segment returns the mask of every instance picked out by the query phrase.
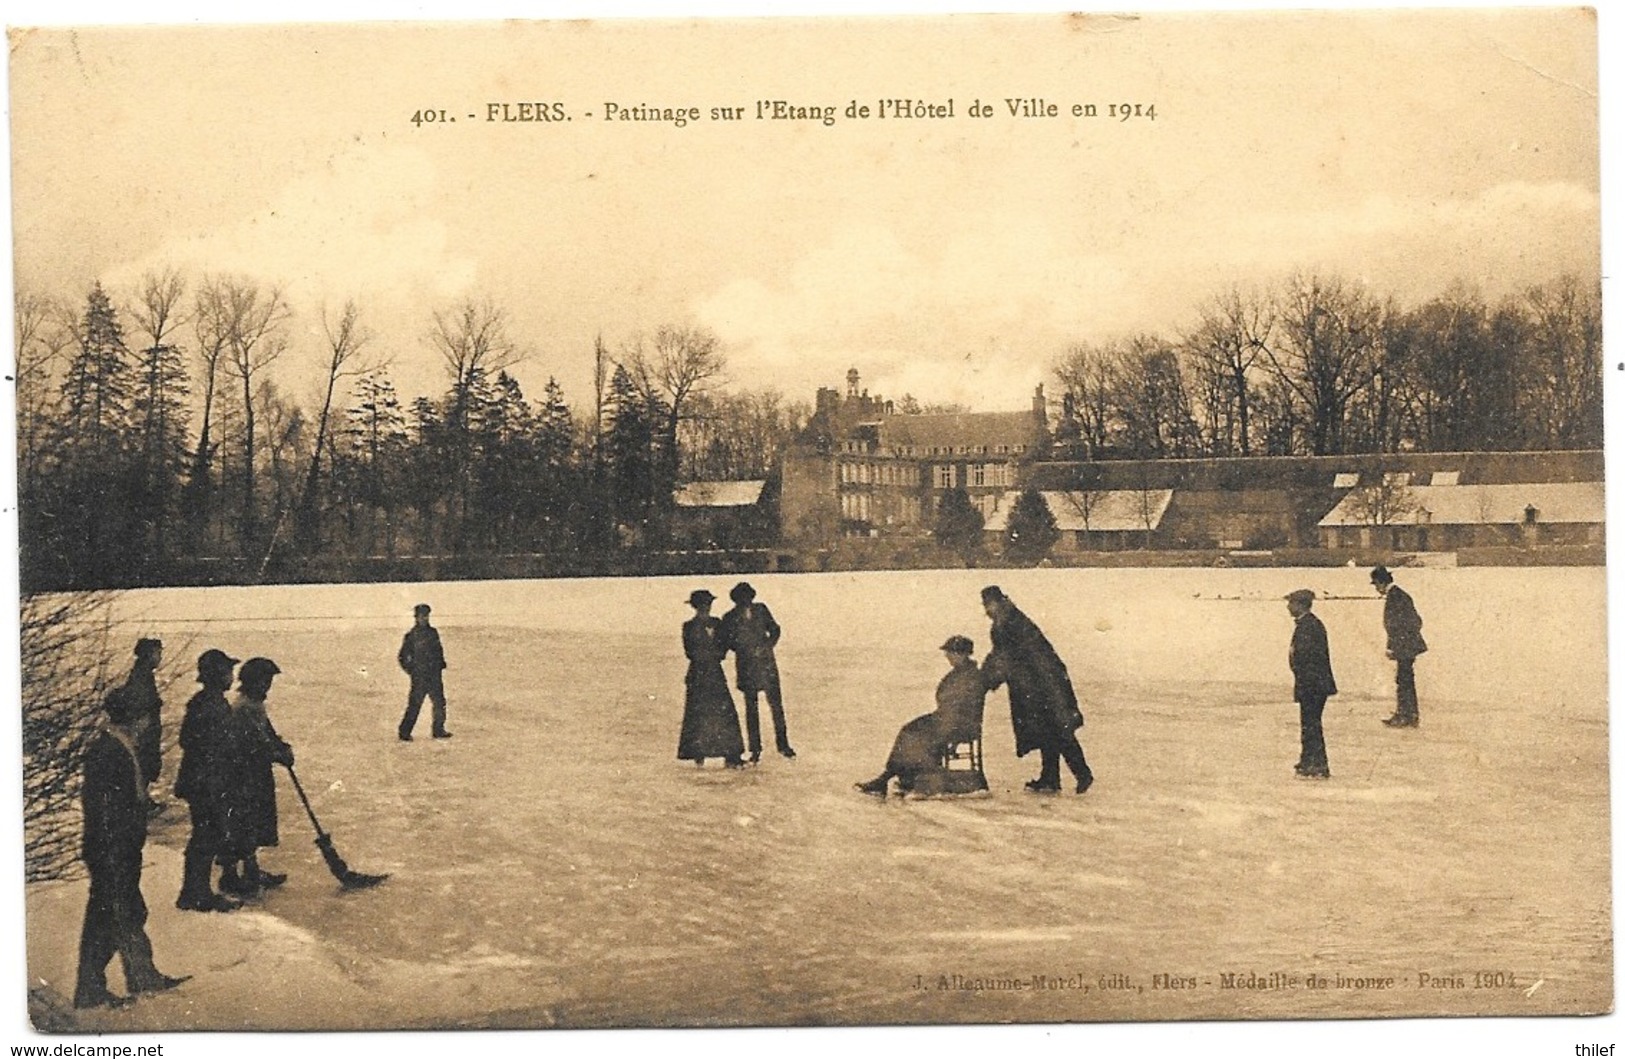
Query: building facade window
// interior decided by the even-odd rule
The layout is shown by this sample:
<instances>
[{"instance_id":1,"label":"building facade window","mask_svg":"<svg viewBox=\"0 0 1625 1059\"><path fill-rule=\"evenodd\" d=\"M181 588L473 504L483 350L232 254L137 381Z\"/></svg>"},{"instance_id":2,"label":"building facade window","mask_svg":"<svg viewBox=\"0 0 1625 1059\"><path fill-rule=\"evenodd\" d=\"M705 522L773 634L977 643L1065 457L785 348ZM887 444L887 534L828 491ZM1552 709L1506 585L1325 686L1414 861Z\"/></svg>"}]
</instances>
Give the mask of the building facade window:
<instances>
[{"instance_id":1,"label":"building facade window","mask_svg":"<svg viewBox=\"0 0 1625 1059\"><path fill-rule=\"evenodd\" d=\"M951 464L940 464L935 467L935 486L939 489L950 489L955 487L956 483L955 466Z\"/></svg>"},{"instance_id":2,"label":"building facade window","mask_svg":"<svg viewBox=\"0 0 1625 1059\"><path fill-rule=\"evenodd\" d=\"M983 486L989 483L986 481L987 475L988 465L982 464L973 464L968 467L969 475L969 479L967 483L970 486Z\"/></svg>"}]
</instances>

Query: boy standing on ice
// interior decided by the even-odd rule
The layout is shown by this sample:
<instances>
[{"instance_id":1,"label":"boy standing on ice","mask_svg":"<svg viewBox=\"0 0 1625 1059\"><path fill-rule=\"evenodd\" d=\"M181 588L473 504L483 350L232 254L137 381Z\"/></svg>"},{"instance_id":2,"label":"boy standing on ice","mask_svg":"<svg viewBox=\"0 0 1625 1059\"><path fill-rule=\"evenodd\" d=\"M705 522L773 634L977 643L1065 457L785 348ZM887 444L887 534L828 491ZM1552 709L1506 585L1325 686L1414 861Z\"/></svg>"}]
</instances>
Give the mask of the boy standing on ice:
<instances>
[{"instance_id":1,"label":"boy standing on ice","mask_svg":"<svg viewBox=\"0 0 1625 1059\"><path fill-rule=\"evenodd\" d=\"M188 979L165 975L154 966L152 944L145 930L149 912L140 889L148 816L147 781L140 764L140 746L144 731L152 722L142 705L120 687L105 702L106 722L85 753L82 790L83 823L81 856L89 871L89 892L80 942L74 1007L123 1006L129 1000L109 992L105 970L115 953L121 957L129 995L170 990Z\"/></svg>"},{"instance_id":2,"label":"boy standing on ice","mask_svg":"<svg viewBox=\"0 0 1625 1059\"><path fill-rule=\"evenodd\" d=\"M1289 612L1296 622L1289 650L1289 664L1294 676L1294 697L1300 706L1301 752L1295 771L1299 777L1324 779L1330 776L1322 725L1322 715L1328 697L1337 693L1330 662L1328 638L1323 623L1311 612L1315 593L1308 589L1298 589L1285 596Z\"/></svg>"},{"instance_id":3,"label":"boy standing on ice","mask_svg":"<svg viewBox=\"0 0 1625 1059\"><path fill-rule=\"evenodd\" d=\"M414 609L414 626L406 633L398 655L398 663L410 678L408 705L398 729L399 740L410 741L425 696L432 701L432 737L439 739L449 738L453 735L446 728L446 702L442 679L446 664L438 632L429 622L431 607L427 604L418 604Z\"/></svg>"}]
</instances>

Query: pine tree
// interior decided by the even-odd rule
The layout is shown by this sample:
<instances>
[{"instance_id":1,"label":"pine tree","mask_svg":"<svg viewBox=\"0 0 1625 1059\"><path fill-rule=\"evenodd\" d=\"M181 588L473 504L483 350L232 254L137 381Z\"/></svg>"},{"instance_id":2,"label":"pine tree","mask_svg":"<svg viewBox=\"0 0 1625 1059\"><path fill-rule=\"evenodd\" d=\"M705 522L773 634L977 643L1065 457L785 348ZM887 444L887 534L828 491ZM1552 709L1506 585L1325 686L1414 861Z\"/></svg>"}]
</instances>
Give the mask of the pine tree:
<instances>
[{"instance_id":1,"label":"pine tree","mask_svg":"<svg viewBox=\"0 0 1625 1059\"><path fill-rule=\"evenodd\" d=\"M966 489L952 488L943 493L939 505L933 534L938 544L962 558L968 566L974 565L975 557L981 548L984 519L983 515L971 502Z\"/></svg>"},{"instance_id":2,"label":"pine tree","mask_svg":"<svg viewBox=\"0 0 1625 1059\"><path fill-rule=\"evenodd\" d=\"M51 477L40 498L50 543L44 545L70 581L82 585L107 585L135 581L144 536L133 516L140 477L131 457L132 366L116 312L99 283L89 292L83 317L76 324L76 347L63 380L58 419L49 439Z\"/></svg>"},{"instance_id":3,"label":"pine tree","mask_svg":"<svg viewBox=\"0 0 1625 1059\"><path fill-rule=\"evenodd\" d=\"M136 388L132 405L132 426L137 445L136 496L138 519L147 527L153 556L161 560L168 551L170 516L189 460L187 434L189 384L180 348L167 344L156 344L138 352L135 373Z\"/></svg>"},{"instance_id":4,"label":"pine tree","mask_svg":"<svg viewBox=\"0 0 1625 1059\"><path fill-rule=\"evenodd\" d=\"M1012 507L1005 535L1005 556L1013 562L1025 564L1035 564L1044 558L1060 537L1055 518L1043 496L1038 490L1030 488L1021 492Z\"/></svg>"},{"instance_id":5,"label":"pine tree","mask_svg":"<svg viewBox=\"0 0 1625 1059\"><path fill-rule=\"evenodd\" d=\"M608 402L610 421L605 444L610 492L610 509L606 514L611 526L635 526L645 524L652 511L650 496L656 473L653 449L656 430L656 421L645 399L624 367L618 366L611 380Z\"/></svg>"},{"instance_id":6,"label":"pine tree","mask_svg":"<svg viewBox=\"0 0 1625 1059\"><path fill-rule=\"evenodd\" d=\"M535 422L535 470L537 478L533 495L537 498L535 520L537 537L544 547L556 548L568 542L573 533L574 517L579 508L577 488L578 478L571 459L575 436L575 423L562 389L554 378L550 377L538 406Z\"/></svg>"},{"instance_id":7,"label":"pine tree","mask_svg":"<svg viewBox=\"0 0 1625 1059\"><path fill-rule=\"evenodd\" d=\"M62 388L62 429L67 432L77 456L97 463L118 454L129 431L132 376L130 357L115 309L98 281L88 295L86 309L78 328L78 348L69 364Z\"/></svg>"},{"instance_id":8,"label":"pine tree","mask_svg":"<svg viewBox=\"0 0 1625 1059\"><path fill-rule=\"evenodd\" d=\"M353 537L356 530L353 512L358 504L366 510L368 530L360 546L370 555L376 548L374 511L383 510L386 553L393 554L395 545L395 494L403 475L408 443L406 420L395 387L385 371L380 369L360 377L353 390L351 403L345 413L344 442L339 448L337 473L349 499L347 524Z\"/></svg>"},{"instance_id":9,"label":"pine tree","mask_svg":"<svg viewBox=\"0 0 1625 1059\"><path fill-rule=\"evenodd\" d=\"M409 424L410 447L405 464L405 493L418 516L418 546L420 550L434 548L439 544L436 532L438 510L443 500L450 506L448 479L451 473L452 462L448 452L447 429L437 404L426 396L413 400Z\"/></svg>"}]
</instances>

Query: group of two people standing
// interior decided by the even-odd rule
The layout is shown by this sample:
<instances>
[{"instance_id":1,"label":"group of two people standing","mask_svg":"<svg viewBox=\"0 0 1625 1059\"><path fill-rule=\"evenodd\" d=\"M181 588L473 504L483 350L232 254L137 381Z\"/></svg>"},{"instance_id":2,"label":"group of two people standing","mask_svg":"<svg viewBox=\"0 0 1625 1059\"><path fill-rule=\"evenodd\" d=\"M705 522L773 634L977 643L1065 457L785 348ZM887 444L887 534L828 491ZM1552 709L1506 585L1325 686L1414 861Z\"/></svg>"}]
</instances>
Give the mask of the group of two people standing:
<instances>
[{"instance_id":1,"label":"group of two people standing","mask_svg":"<svg viewBox=\"0 0 1625 1059\"><path fill-rule=\"evenodd\" d=\"M1328 636L1322 622L1311 612L1316 594L1310 589L1297 589L1284 597L1295 623L1287 660L1294 677L1294 699L1299 704L1301 751L1294 773L1303 778L1325 779L1330 777L1322 720L1327 698L1338 693L1330 659ZM1380 565L1371 570L1370 581L1384 601L1383 619L1387 656L1396 663L1396 710L1382 722L1390 728L1413 728L1419 726L1419 710L1414 671L1415 659L1429 649L1421 634L1422 620L1411 596L1395 584L1391 571Z\"/></svg>"},{"instance_id":2,"label":"group of two people standing","mask_svg":"<svg viewBox=\"0 0 1625 1059\"><path fill-rule=\"evenodd\" d=\"M984 611L990 620L991 651L981 667L974 661L974 641L963 635L950 636L941 647L950 667L936 689L936 710L905 724L896 737L882 774L855 787L864 793L885 797L894 778L903 794L913 791L923 775L942 766L944 754L951 745L979 737L986 692L1007 685L1017 756L1022 758L1036 749L1040 754L1041 774L1024 786L1034 793L1055 793L1061 789L1060 763L1064 760L1073 775L1079 795L1091 788L1094 778L1076 734L1085 722L1066 666L1041 630L998 586L986 586L980 594Z\"/></svg>"},{"instance_id":3,"label":"group of two people standing","mask_svg":"<svg viewBox=\"0 0 1625 1059\"><path fill-rule=\"evenodd\" d=\"M740 582L728 593L734 606L720 619L710 615L715 596L704 588L693 591L687 600L696 615L682 626L682 639L688 666L685 676L685 700L677 757L702 766L707 758L719 757L729 769L744 767L746 746L741 736L738 714L721 665L729 650L735 655L736 685L745 697L750 763L759 763L762 748L759 712L759 699L765 694L770 708L778 753L789 759L796 756L789 742L775 649L783 632L766 605L756 602L756 590L747 582Z\"/></svg>"}]
</instances>

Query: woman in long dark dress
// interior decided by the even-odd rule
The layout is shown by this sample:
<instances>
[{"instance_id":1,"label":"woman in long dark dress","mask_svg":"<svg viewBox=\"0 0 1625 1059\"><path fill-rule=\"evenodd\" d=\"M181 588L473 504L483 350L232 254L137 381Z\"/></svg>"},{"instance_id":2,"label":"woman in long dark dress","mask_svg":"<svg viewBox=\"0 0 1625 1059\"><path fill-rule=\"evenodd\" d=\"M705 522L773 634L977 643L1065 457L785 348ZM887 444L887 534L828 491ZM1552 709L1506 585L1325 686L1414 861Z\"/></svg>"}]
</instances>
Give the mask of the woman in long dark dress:
<instances>
[{"instance_id":1,"label":"woman in long dark dress","mask_svg":"<svg viewBox=\"0 0 1625 1059\"><path fill-rule=\"evenodd\" d=\"M722 666L724 651L719 638L720 620L709 615L714 595L702 588L691 593L688 601L697 614L683 625L683 645L689 664L685 678L685 702L677 756L680 760L693 760L702 767L707 757L721 757L729 768L743 768L744 743L741 735L739 718Z\"/></svg>"}]
</instances>

